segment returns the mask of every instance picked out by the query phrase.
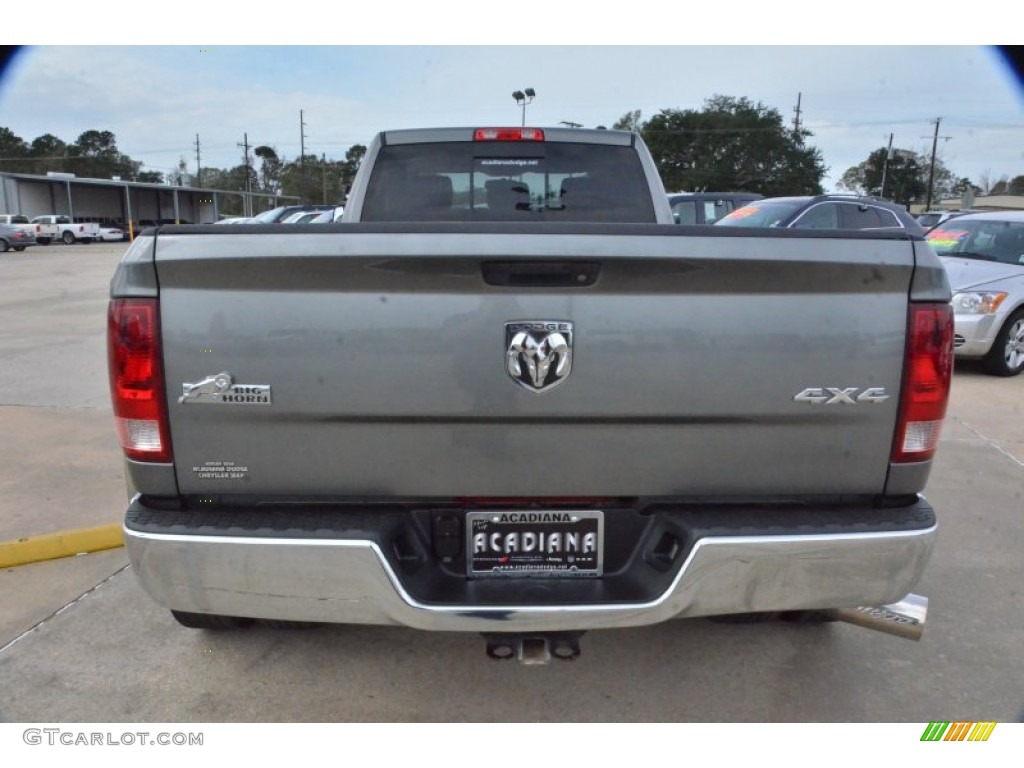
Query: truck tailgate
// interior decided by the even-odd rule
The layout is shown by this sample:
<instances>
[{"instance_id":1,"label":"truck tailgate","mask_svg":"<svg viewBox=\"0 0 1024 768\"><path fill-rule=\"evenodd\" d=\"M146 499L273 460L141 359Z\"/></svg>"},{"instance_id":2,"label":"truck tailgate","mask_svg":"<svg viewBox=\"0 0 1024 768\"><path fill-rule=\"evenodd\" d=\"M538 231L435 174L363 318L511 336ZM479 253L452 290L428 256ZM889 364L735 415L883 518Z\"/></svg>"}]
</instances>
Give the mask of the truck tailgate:
<instances>
[{"instance_id":1,"label":"truck tailgate","mask_svg":"<svg viewBox=\"0 0 1024 768\"><path fill-rule=\"evenodd\" d=\"M913 246L907 239L800 234L685 232L666 226L603 228L599 225L559 234L462 231L374 231L372 226L346 225L296 238L290 233L160 233L155 246L171 438L181 493L374 497L757 496L876 494L884 488L900 390ZM571 370L557 385L537 393L509 375L509 322L571 323ZM237 398L184 397L185 389L227 372ZM545 273L580 265L580 284L545 285ZM488 283L484 264L505 274L525 264L525 278Z\"/></svg>"}]
</instances>

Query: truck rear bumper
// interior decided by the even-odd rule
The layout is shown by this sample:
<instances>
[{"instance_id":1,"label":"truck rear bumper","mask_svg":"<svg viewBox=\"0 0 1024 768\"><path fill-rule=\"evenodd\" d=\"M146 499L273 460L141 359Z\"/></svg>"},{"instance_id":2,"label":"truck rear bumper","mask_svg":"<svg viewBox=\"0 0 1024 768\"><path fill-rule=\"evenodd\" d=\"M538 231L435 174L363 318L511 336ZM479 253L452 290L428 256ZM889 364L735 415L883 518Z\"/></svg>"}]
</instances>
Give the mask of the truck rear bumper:
<instances>
[{"instance_id":1,"label":"truck rear bumper","mask_svg":"<svg viewBox=\"0 0 1024 768\"><path fill-rule=\"evenodd\" d=\"M439 566L406 545L395 547L364 525L366 517L342 537L333 531L182 524L181 513L169 513L166 523L135 499L125 520L125 541L132 566L146 592L160 605L178 611L298 621L395 625L438 631L519 632L580 630L648 625L676 618L756 612L849 607L892 603L910 592L919 579L932 550L937 528L931 508L920 497L911 508L855 510L856 523L808 524L806 513L798 522L751 526L749 510L744 510L739 526L687 527L686 513L665 512L663 529L678 531L681 546L673 548L671 567L653 560L644 564L644 537L663 542L665 533L652 523L641 537L625 571L635 582L646 568L663 571L657 592L644 599L617 599L596 580L536 579L450 580L461 587L442 589L430 600L414 593L422 582L438 581ZM512 602L494 598L505 588L515 595Z\"/></svg>"}]
</instances>

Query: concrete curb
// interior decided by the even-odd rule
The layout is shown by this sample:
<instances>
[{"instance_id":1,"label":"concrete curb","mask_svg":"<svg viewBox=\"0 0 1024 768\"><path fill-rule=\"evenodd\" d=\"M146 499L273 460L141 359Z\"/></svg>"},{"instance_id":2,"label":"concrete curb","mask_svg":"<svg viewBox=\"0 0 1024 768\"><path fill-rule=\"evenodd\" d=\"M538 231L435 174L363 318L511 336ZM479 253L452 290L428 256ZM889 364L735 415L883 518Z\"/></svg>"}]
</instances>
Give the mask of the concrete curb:
<instances>
[{"instance_id":1,"label":"concrete curb","mask_svg":"<svg viewBox=\"0 0 1024 768\"><path fill-rule=\"evenodd\" d=\"M120 522L91 528L70 530L0 542L0 568L4 568L109 549L123 547L123 529Z\"/></svg>"}]
</instances>

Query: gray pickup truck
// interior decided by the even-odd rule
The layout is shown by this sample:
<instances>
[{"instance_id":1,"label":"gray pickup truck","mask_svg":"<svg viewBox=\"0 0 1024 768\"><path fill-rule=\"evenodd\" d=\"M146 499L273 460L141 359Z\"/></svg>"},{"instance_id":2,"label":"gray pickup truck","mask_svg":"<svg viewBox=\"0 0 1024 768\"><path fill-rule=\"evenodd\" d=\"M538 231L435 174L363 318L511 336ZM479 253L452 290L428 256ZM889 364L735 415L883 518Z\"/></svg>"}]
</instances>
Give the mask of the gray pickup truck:
<instances>
[{"instance_id":1,"label":"gray pickup truck","mask_svg":"<svg viewBox=\"0 0 1024 768\"><path fill-rule=\"evenodd\" d=\"M363 623L482 633L490 656L534 662L576 657L584 630L644 625L675 618L769 614L840 618L913 637L924 623L923 604L906 598L925 569L937 531L935 512L922 496L948 398L952 360L951 291L931 246L908 233L676 227L656 169L640 138L630 132L517 128L382 132L371 144L338 224L279 226L163 226L138 239L126 253L111 283L109 354L114 412L133 488L123 531L132 566L146 592L189 628L226 628L250 621Z\"/></svg>"}]
</instances>

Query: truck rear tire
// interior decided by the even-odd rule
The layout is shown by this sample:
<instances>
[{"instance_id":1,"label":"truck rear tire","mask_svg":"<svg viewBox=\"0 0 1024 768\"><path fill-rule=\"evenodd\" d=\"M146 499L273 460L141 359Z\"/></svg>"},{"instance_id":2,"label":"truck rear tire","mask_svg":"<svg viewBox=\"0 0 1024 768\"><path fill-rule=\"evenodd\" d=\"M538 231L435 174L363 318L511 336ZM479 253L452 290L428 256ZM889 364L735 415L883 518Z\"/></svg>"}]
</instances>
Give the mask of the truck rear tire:
<instances>
[{"instance_id":1,"label":"truck rear tire","mask_svg":"<svg viewBox=\"0 0 1024 768\"><path fill-rule=\"evenodd\" d=\"M48 238L37 238L37 244L44 245L49 245L52 239Z\"/></svg>"},{"instance_id":2,"label":"truck rear tire","mask_svg":"<svg viewBox=\"0 0 1024 768\"><path fill-rule=\"evenodd\" d=\"M1024 309L1018 309L1006 321L998 333L991 349L984 359L983 364L987 371L993 375L1006 377L1018 375L1024 370Z\"/></svg>"},{"instance_id":3,"label":"truck rear tire","mask_svg":"<svg viewBox=\"0 0 1024 768\"><path fill-rule=\"evenodd\" d=\"M172 616L183 626L195 629L226 630L238 628L250 624L252 620L240 617L184 612L171 610Z\"/></svg>"},{"instance_id":4,"label":"truck rear tire","mask_svg":"<svg viewBox=\"0 0 1024 768\"><path fill-rule=\"evenodd\" d=\"M74 234L70 231L66 231L62 234L61 238L64 243L68 245L74 244L75 240Z\"/></svg>"},{"instance_id":5,"label":"truck rear tire","mask_svg":"<svg viewBox=\"0 0 1024 768\"><path fill-rule=\"evenodd\" d=\"M0 253L5 252L9 249L9 243L5 240L0 240Z\"/></svg>"}]
</instances>

